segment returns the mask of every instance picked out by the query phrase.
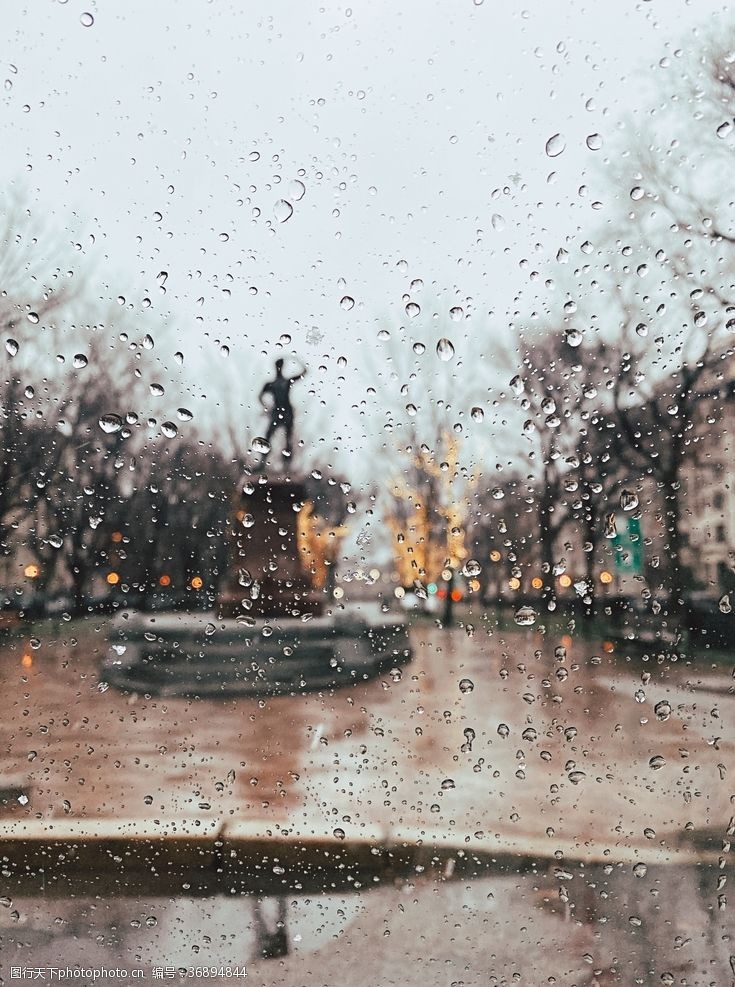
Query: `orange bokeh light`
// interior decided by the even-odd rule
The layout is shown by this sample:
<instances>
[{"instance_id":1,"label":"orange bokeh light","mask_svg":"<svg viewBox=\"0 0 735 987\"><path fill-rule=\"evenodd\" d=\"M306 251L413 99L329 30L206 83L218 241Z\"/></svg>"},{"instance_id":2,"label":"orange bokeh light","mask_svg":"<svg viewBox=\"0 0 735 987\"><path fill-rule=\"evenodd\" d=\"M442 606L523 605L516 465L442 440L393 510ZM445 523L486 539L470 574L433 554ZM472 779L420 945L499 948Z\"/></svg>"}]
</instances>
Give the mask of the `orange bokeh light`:
<instances>
[{"instance_id":1,"label":"orange bokeh light","mask_svg":"<svg viewBox=\"0 0 735 987\"><path fill-rule=\"evenodd\" d=\"M110 586L114 586L118 584L120 580L120 575L116 572L110 572L106 577L106 581Z\"/></svg>"},{"instance_id":2,"label":"orange bokeh light","mask_svg":"<svg viewBox=\"0 0 735 987\"><path fill-rule=\"evenodd\" d=\"M190 585L193 589L197 590L203 588L203 582L202 577L196 576L191 579Z\"/></svg>"},{"instance_id":3,"label":"orange bokeh light","mask_svg":"<svg viewBox=\"0 0 735 987\"><path fill-rule=\"evenodd\" d=\"M167 574L162 574L159 579L159 584L164 587L167 587L171 585L171 577Z\"/></svg>"}]
</instances>

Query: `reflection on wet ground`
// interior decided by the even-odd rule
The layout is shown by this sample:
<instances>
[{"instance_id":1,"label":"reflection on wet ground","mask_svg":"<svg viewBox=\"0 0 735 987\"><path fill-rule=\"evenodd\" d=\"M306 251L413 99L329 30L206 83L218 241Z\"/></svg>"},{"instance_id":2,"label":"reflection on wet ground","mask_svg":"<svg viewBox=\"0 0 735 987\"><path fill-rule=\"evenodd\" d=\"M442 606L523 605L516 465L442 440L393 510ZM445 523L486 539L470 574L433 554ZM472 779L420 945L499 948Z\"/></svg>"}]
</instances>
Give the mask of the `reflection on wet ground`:
<instances>
[{"instance_id":1,"label":"reflection on wet ground","mask_svg":"<svg viewBox=\"0 0 735 987\"><path fill-rule=\"evenodd\" d=\"M243 983L238 973L248 970L247 982L268 985L414 984L427 985L545 984L594 985L729 984L734 975L733 923L718 902L719 869L714 865L682 867L611 865L580 866L550 861L522 873L488 875L473 881L417 873L361 893L288 896L270 898L221 896L201 899L172 898L16 899L0 912L6 978L10 966L31 967L72 966L140 968L148 981L154 978L154 968L174 968L177 982L184 971L216 967L216 976L194 975L188 982Z\"/></svg>"}]
</instances>

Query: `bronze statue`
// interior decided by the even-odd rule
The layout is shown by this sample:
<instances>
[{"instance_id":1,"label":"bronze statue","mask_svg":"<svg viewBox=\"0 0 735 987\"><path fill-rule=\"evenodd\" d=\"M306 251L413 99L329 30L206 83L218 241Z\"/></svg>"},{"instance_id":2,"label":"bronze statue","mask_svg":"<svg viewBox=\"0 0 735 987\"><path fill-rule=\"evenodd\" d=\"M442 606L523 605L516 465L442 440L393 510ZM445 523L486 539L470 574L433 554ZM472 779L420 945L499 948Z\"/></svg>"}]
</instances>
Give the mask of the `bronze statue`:
<instances>
[{"instance_id":1,"label":"bronze statue","mask_svg":"<svg viewBox=\"0 0 735 987\"><path fill-rule=\"evenodd\" d=\"M275 361L276 376L273 380L266 383L260 392L259 399L263 408L270 416L265 436L266 442L270 445L274 433L281 427L285 432L284 455L291 458L293 446L293 435L294 415L290 397L290 389L293 384L305 376L307 369L303 364L299 373L291 377L284 376L283 371L284 360L280 358ZM268 406L263 399L267 393L272 397L272 406ZM264 465L266 453L264 453L262 463Z\"/></svg>"}]
</instances>

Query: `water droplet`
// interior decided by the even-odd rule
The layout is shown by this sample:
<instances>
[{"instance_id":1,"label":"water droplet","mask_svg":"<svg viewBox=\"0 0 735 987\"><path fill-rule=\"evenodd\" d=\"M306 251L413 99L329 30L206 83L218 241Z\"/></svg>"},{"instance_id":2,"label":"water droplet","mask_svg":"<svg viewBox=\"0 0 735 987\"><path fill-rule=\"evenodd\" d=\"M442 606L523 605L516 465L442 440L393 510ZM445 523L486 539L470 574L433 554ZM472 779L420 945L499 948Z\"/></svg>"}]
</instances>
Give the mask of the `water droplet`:
<instances>
[{"instance_id":1,"label":"water droplet","mask_svg":"<svg viewBox=\"0 0 735 987\"><path fill-rule=\"evenodd\" d=\"M344 829L338 827L333 830L333 834L335 838L340 840L344 840L346 835Z\"/></svg>"},{"instance_id":2,"label":"water droplet","mask_svg":"<svg viewBox=\"0 0 735 987\"><path fill-rule=\"evenodd\" d=\"M643 188L639 186L634 186L630 192L630 198L634 200L634 201L638 201L643 198L644 194L645 194Z\"/></svg>"},{"instance_id":3,"label":"water droplet","mask_svg":"<svg viewBox=\"0 0 735 987\"><path fill-rule=\"evenodd\" d=\"M500 723L497 728L497 732L500 737L504 739L508 737L510 732L510 729L506 723Z\"/></svg>"},{"instance_id":4,"label":"water droplet","mask_svg":"<svg viewBox=\"0 0 735 987\"><path fill-rule=\"evenodd\" d=\"M80 16L80 23L85 27L91 27L94 23L94 19L93 15L89 12L83 12Z\"/></svg>"},{"instance_id":5,"label":"water droplet","mask_svg":"<svg viewBox=\"0 0 735 987\"><path fill-rule=\"evenodd\" d=\"M304 197L306 189L304 183L298 179L293 179L289 185L289 194L294 201L299 201Z\"/></svg>"},{"instance_id":6,"label":"water droplet","mask_svg":"<svg viewBox=\"0 0 735 987\"><path fill-rule=\"evenodd\" d=\"M449 311L450 319L456 322L461 321L464 315L464 309L460 306L453 306Z\"/></svg>"},{"instance_id":7,"label":"water droplet","mask_svg":"<svg viewBox=\"0 0 735 987\"><path fill-rule=\"evenodd\" d=\"M13 357L18 354L19 349L19 345L17 341L13 339L7 339L5 345L6 350L11 357Z\"/></svg>"},{"instance_id":8,"label":"water droplet","mask_svg":"<svg viewBox=\"0 0 735 987\"><path fill-rule=\"evenodd\" d=\"M620 507L625 511L631 511L636 509L639 505L639 501L637 495L632 491L625 489L620 493Z\"/></svg>"},{"instance_id":9,"label":"water droplet","mask_svg":"<svg viewBox=\"0 0 735 987\"><path fill-rule=\"evenodd\" d=\"M637 878L641 878L645 877L647 872L647 868L646 864L640 862L633 865L633 873Z\"/></svg>"},{"instance_id":10,"label":"water droplet","mask_svg":"<svg viewBox=\"0 0 735 987\"><path fill-rule=\"evenodd\" d=\"M340 300L340 306L344 311L349 311L353 308L355 303L354 298L348 295L344 295Z\"/></svg>"},{"instance_id":11,"label":"water droplet","mask_svg":"<svg viewBox=\"0 0 735 987\"><path fill-rule=\"evenodd\" d=\"M478 561L474 559L469 559L461 572L464 576L472 578L478 576L481 572L481 567Z\"/></svg>"},{"instance_id":12,"label":"water droplet","mask_svg":"<svg viewBox=\"0 0 735 987\"><path fill-rule=\"evenodd\" d=\"M426 349L425 345L421 342L415 342L412 348L414 353L418 355L422 355Z\"/></svg>"},{"instance_id":13,"label":"water droplet","mask_svg":"<svg viewBox=\"0 0 735 987\"><path fill-rule=\"evenodd\" d=\"M613 539L617 537L616 518L614 513L610 513L605 516L604 523L604 536L609 539Z\"/></svg>"},{"instance_id":14,"label":"water droplet","mask_svg":"<svg viewBox=\"0 0 735 987\"><path fill-rule=\"evenodd\" d=\"M511 379L510 384L511 389L513 393L519 396L524 392L525 385L523 380L518 374Z\"/></svg>"},{"instance_id":15,"label":"water droplet","mask_svg":"<svg viewBox=\"0 0 735 987\"><path fill-rule=\"evenodd\" d=\"M471 417L473 421L480 422L484 420L484 412L482 408L478 406L476 406L471 409Z\"/></svg>"},{"instance_id":16,"label":"water droplet","mask_svg":"<svg viewBox=\"0 0 735 987\"><path fill-rule=\"evenodd\" d=\"M121 430L123 426L123 420L119 415L111 413L101 416L98 423L100 427L105 433L110 434L115 433Z\"/></svg>"},{"instance_id":17,"label":"water droplet","mask_svg":"<svg viewBox=\"0 0 735 987\"><path fill-rule=\"evenodd\" d=\"M725 594L720 598L718 602L718 606L721 612L727 614L732 613L732 607L730 599L729 594Z\"/></svg>"},{"instance_id":18,"label":"water droplet","mask_svg":"<svg viewBox=\"0 0 735 987\"><path fill-rule=\"evenodd\" d=\"M581 344L583 340L583 334L578 328L571 327L566 330L565 335L565 340L568 345L575 348Z\"/></svg>"},{"instance_id":19,"label":"water droplet","mask_svg":"<svg viewBox=\"0 0 735 987\"><path fill-rule=\"evenodd\" d=\"M194 416L190 410L183 408L178 408L177 413L178 419L184 422L188 422L192 420Z\"/></svg>"},{"instance_id":20,"label":"water droplet","mask_svg":"<svg viewBox=\"0 0 735 987\"><path fill-rule=\"evenodd\" d=\"M538 614L531 606L525 605L518 609L515 614L515 621L518 626L530 626L536 623Z\"/></svg>"},{"instance_id":21,"label":"water droplet","mask_svg":"<svg viewBox=\"0 0 735 987\"><path fill-rule=\"evenodd\" d=\"M459 691L464 694L471 693L474 689L474 682L468 678L464 678L460 680L458 685Z\"/></svg>"},{"instance_id":22,"label":"water droplet","mask_svg":"<svg viewBox=\"0 0 735 987\"><path fill-rule=\"evenodd\" d=\"M505 229L505 221L502 215L496 213L491 216L491 225L495 231L500 232Z\"/></svg>"},{"instance_id":23,"label":"water droplet","mask_svg":"<svg viewBox=\"0 0 735 987\"><path fill-rule=\"evenodd\" d=\"M160 383L154 382L149 385L149 389L152 396L157 396L155 397L163 396L165 392L164 387Z\"/></svg>"},{"instance_id":24,"label":"water droplet","mask_svg":"<svg viewBox=\"0 0 735 987\"><path fill-rule=\"evenodd\" d=\"M253 451L266 456L270 451L271 447L269 442L264 437L254 437L251 447Z\"/></svg>"},{"instance_id":25,"label":"water droplet","mask_svg":"<svg viewBox=\"0 0 735 987\"><path fill-rule=\"evenodd\" d=\"M290 202L284 199L278 199L274 206L274 216L279 223L284 223L293 215L293 207Z\"/></svg>"},{"instance_id":26,"label":"water droplet","mask_svg":"<svg viewBox=\"0 0 735 987\"><path fill-rule=\"evenodd\" d=\"M456 788L456 784L454 780L450 778L442 780L440 787L443 791L455 789Z\"/></svg>"},{"instance_id":27,"label":"water droplet","mask_svg":"<svg viewBox=\"0 0 735 987\"><path fill-rule=\"evenodd\" d=\"M35 312L32 311L27 314L27 318L29 322L35 325L39 323L39 315Z\"/></svg>"},{"instance_id":28,"label":"water droplet","mask_svg":"<svg viewBox=\"0 0 735 987\"><path fill-rule=\"evenodd\" d=\"M668 720L672 712L672 708L669 702L665 700L661 700L654 707L654 713L659 721L664 721Z\"/></svg>"},{"instance_id":29,"label":"water droplet","mask_svg":"<svg viewBox=\"0 0 735 987\"><path fill-rule=\"evenodd\" d=\"M168 421L161 423L161 430L164 435L168 438L174 438L178 433L178 428L173 422Z\"/></svg>"},{"instance_id":30,"label":"water droplet","mask_svg":"<svg viewBox=\"0 0 735 987\"><path fill-rule=\"evenodd\" d=\"M88 359L86 355L79 353L81 354L75 354L73 358L72 364L75 369L82 369L88 366Z\"/></svg>"},{"instance_id":31,"label":"water droplet","mask_svg":"<svg viewBox=\"0 0 735 987\"><path fill-rule=\"evenodd\" d=\"M419 315L421 310L419 305L414 302L409 302L405 307L406 315L410 318L414 318Z\"/></svg>"},{"instance_id":32,"label":"water droplet","mask_svg":"<svg viewBox=\"0 0 735 987\"><path fill-rule=\"evenodd\" d=\"M656 755L651 757L649 761L649 766L654 770L662 769L666 762L664 757L660 755Z\"/></svg>"},{"instance_id":33,"label":"water droplet","mask_svg":"<svg viewBox=\"0 0 735 987\"><path fill-rule=\"evenodd\" d=\"M571 783L576 785L581 783L586 776L586 772L579 770L571 770L568 775L568 779Z\"/></svg>"},{"instance_id":34,"label":"water droplet","mask_svg":"<svg viewBox=\"0 0 735 987\"><path fill-rule=\"evenodd\" d=\"M454 346L450 340L446 338L441 338L438 342L436 348L437 357L444 362L448 362L453 359L455 352Z\"/></svg>"},{"instance_id":35,"label":"water droplet","mask_svg":"<svg viewBox=\"0 0 735 987\"><path fill-rule=\"evenodd\" d=\"M565 150L566 146L565 139L558 133L548 139L545 146L546 153L550 158L554 158L560 155Z\"/></svg>"},{"instance_id":36,"label":"water droplet","mask_svg":"<svg viewBox=\"0 0 735 987\"><path fill-rule=\"evenodd\" d=\"M721 139L726 140L733 134L733 124L731 120L726 120L716 128L716 136Z\"/></svg>"},{"instance_id":37,"label":"water droplet","mask_svg":"<svg viewBox=\"0 0 735 987\"><path fill-rule=\"evenodd\" d=\"M152 350L154 347L154 341L151 335L148 333L144 335L142 342L143 348L147 350Z\"/></svg>"}]
</instances>

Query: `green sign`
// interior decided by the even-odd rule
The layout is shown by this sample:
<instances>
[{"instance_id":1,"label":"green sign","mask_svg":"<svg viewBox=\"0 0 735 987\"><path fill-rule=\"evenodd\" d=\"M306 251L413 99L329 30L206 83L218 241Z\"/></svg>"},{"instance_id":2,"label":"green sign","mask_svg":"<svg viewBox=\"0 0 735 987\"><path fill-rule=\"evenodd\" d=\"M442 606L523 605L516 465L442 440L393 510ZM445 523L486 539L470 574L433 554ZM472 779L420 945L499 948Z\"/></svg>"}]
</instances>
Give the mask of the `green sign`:
<instances>
[{"instance_id":1,"label":"green sign","mask_svg":"<svg viewBox=\"0 0 735 987\"><path fill-rule=\"evenodd\" d=\"M643 574L643 546L640 527L640 519L628 516L625 528L617 534L613 541L615 548L615 565L617 572L621 574L638 576Z\"/></svg>"}]
</instances>

